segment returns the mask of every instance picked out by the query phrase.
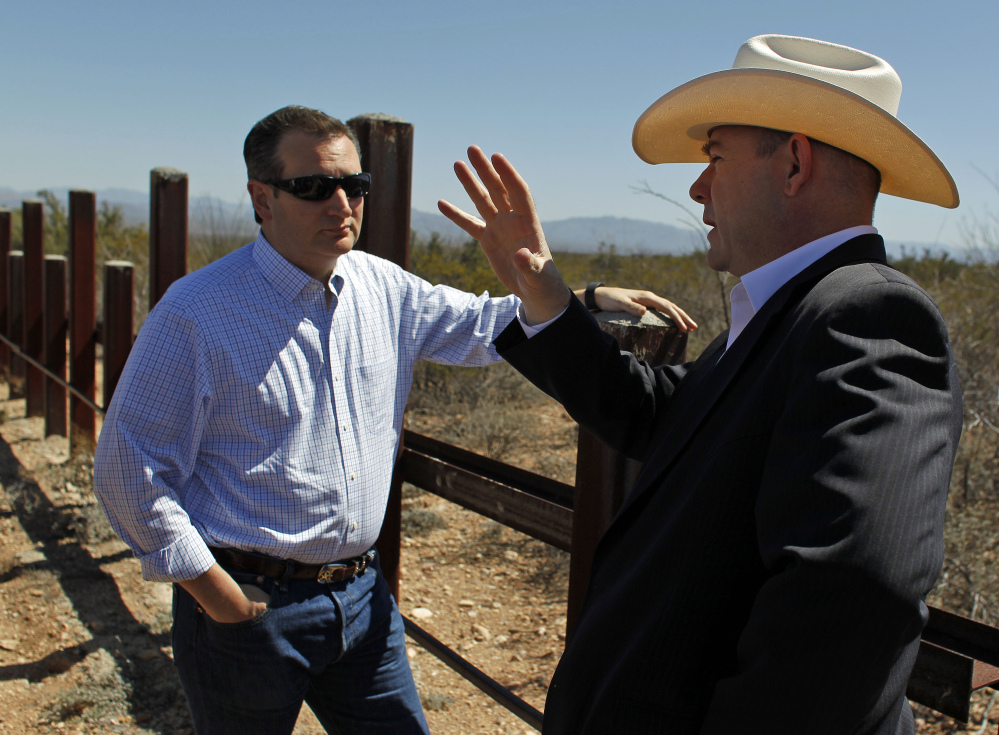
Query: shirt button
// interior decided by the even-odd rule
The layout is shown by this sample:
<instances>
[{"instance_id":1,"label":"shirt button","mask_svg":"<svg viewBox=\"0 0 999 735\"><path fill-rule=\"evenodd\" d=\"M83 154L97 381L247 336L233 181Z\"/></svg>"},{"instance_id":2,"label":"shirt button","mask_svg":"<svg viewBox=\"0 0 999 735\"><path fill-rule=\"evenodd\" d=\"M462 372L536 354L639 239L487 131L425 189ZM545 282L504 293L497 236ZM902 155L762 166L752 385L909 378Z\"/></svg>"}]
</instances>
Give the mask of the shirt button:
<instances>
[{"instance_id":1,"label":"shirt button","mask_svg":"<svg viewBox=\"0 0 999 735\"><path fill-rule=\"evenodd\" d=\"M357 529L357 524L355 520L353 523L352 521L352 530L356 531Z\"/></svg>"},{"instance_id":2,"label":"shirt button","mask_svg":"<svg viewBox=\"0 0 999 735\"><path fill-rule=\"evenodd\" d=\"M356 479L356 475L357 474L353 473L351 475L351 480L355 480Z\"/></svg>"}]
</instances>

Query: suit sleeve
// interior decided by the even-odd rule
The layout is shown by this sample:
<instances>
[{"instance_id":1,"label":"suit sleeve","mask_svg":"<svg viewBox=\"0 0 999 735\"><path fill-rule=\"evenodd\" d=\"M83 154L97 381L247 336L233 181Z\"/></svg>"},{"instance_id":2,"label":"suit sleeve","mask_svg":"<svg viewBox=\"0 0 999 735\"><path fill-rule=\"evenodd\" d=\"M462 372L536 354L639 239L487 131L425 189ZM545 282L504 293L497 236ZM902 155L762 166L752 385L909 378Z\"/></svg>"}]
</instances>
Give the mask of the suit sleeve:
<instances>
[{"instance_id":1,"label":"suit sleeve","mask_svg":"<svg viewBox=\"0 0 999 735\"><path fill-rule=\"evenodd\" d=\"M914 285L897 282L880 283L806 302L791 335L802 346L787 374L789 389L771 438L755 510L760 555L769 575L758 592L738 644L738 673L718 683L701 733L712 735L740 731L749 723L771 723L770 733L873 733L890 726L885 719L905 705L904 690L927 614L923 600L942 566L945 498L963 414L944 322L932 301Z\"/></svg>"},{"instance_id":2,"label":"suit sleeve","mask_svg":"<svg viewBox=\"0 0 999 735\"><path fill-rule=\"evenodd\" d=\"M635 459L645 459L654 441L654 430L661 413L666 410L677 384L685 371L685 366L665 366L654 368L638 361L629 353L621 351L613 338L602 332L594 319L578 299L572 299L565 313L540 333L528 340L516 319L496 338L495 345L500 355L538 387L563 405L570 415L608 445Z\"/></svg>"}]
</instances>

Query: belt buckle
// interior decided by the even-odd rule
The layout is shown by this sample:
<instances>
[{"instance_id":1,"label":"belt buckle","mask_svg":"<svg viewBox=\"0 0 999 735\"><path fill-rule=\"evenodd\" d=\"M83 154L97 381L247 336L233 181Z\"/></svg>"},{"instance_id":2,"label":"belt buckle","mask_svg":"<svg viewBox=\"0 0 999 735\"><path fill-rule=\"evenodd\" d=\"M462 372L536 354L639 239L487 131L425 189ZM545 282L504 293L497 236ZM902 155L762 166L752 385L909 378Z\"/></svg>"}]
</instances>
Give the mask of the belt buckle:
<instances>
[{"instance_id":1,"label":"belt buckle","mask_svg":"<svg viewBox=\"0 0 999 735\"><path fill-rule=\"evenodd\" d=\"M370 566L374 559L376 553L372 550L369 550L359 558L357 564L358 568L356 574L359 575L363 575L366 569Z\"/></svg>"},{"instance_id":2,"label":"belt buckle","mask_svg":"<svg viewBox=\"0 0 999 735\"><path fill-rule=\"evenodd\" d=\"M368 566L373 562L375 555L374 550L370 550L361 556L351 560L349 564L339 563L334 563L323 565L320 569L317 575L317 581L321 583L328 584L343 580L350 577L363 575ZM346 577L342 577L338 580L334 575L341 570L352 570Z\"/></svg>"},{"instance_id":3,"label":"belt buckle","mask_svg":"<svg viewBox=\"0 0 999 735\"><path fill-rule=\"evenodd\" d=\"M349 565L337 563L322 565L317 575L317 581L326 584L330 584L338 581L334 576L337 571L347 569Z\"/></svg>"}]
</instances>

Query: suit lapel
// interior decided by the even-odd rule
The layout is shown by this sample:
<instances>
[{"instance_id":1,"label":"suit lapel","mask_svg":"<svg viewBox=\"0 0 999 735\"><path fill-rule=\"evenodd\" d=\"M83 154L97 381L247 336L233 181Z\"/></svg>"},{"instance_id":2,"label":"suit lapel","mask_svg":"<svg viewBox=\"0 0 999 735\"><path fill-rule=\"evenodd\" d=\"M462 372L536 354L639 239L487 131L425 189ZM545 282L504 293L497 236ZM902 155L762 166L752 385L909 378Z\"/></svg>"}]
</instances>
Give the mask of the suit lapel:
<instances>
[{"instance_id":1,"label":"suit lapel","mask_svg":"<svg viewBox=\"0 0 999 735\"><path fill-rule=\"evenodd\" d=\"M730 349L724 352L728 331L718 336L698 359L678 387L678 394L668 413L668 425L636 481L635 490L629 495L618 514L619 519L639 497L661 486L659 479L682 453L699 426L710 413L747 360L766 341L765 336L778 325L789 308L800 301L816 282L837 268L856 262L886 262L883 240L879 235L864 235L848 241L811 265L779 289L752 318Z\"/></svg>"}]
</instances>

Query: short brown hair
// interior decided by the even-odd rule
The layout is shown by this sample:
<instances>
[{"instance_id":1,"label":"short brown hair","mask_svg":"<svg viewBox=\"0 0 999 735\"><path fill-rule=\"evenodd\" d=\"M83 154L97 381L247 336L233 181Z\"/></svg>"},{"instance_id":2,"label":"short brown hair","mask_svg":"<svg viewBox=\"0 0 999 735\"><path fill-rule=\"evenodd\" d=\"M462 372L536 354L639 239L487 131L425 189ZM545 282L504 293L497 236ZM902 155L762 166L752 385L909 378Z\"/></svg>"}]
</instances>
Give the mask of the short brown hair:
<instances>
[{"instance_id":1,"label":"short brown hair","mask_svg":"<svg viewBox=\"0 0 999 735\"><path fill-rule=\"evenodd\" d=\"M339 120L328 115L322 111L302 106L292 105L279 109L256 123L245 139L243 152L248 178L266 182L281 179L283 166L277 152L281 140L288 131L301 131L323 138L334 139L345 137L351 141L360 156L360 145L356 135L352 129ZM259 225L261 218L254 212L255 219Z\"/></svg>"},{"instance_id":2,"label":"short brown hair","mask_svg":"<svg viewBox=\"0 0 999 735\"><path fill-rule=\"evenodd\" d=\"M841 160L850 173L859 177L867 186L870 195L876 198L881 186L881 173L875 166L851 153L809 137L809 141L814 145L822 146L841 155ZM780 146L789 140L793 133L781 130L760 127L756 155L760 159L766 159L772 157Z\"/></svg>"}]
</instances>

